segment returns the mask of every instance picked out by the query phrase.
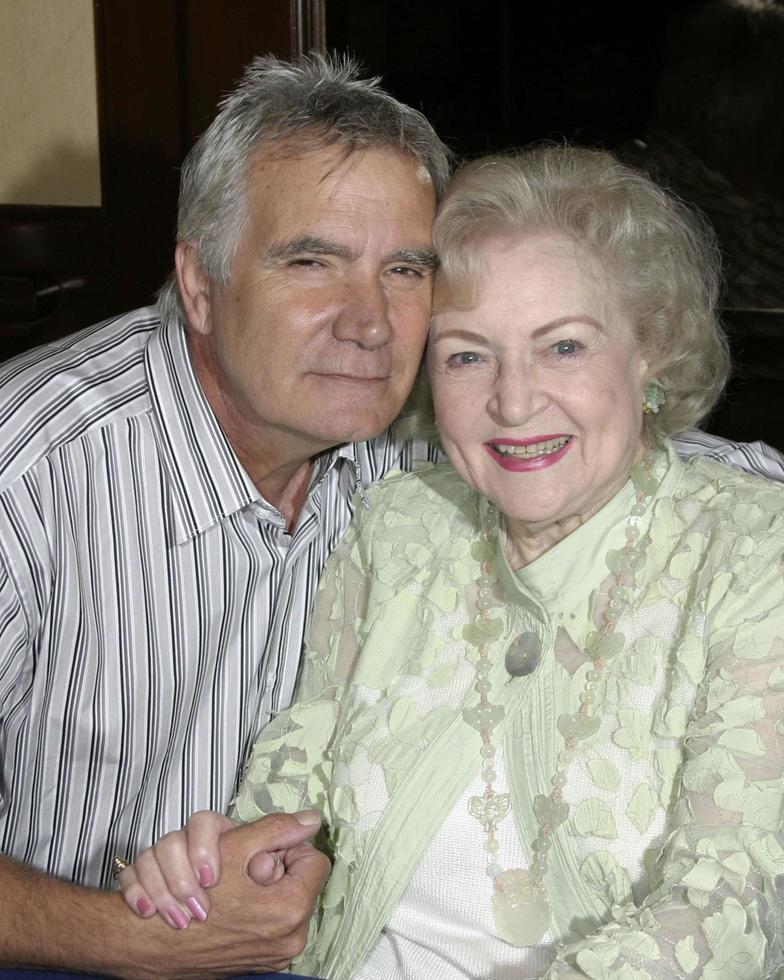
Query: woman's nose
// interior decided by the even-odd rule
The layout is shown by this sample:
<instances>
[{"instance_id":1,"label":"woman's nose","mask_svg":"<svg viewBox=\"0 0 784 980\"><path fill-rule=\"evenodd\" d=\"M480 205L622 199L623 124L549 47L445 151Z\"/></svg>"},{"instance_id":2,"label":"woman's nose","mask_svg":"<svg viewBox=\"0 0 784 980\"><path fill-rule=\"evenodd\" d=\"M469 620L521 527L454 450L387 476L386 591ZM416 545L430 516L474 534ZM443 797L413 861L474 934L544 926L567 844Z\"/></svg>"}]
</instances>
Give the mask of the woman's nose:
<instances>
[{"instance_id":1,"label":"woman's nose","mask_svg":"<svg viewBox=\"0 0 784 980\"><path fill-rule=\"evenodd\" d=\"M539 413L545 407L547 400L541 382L534 369L518 365L512 366L502 365L497 375L493 389L488 402L488 411L493 419L499 424L507 427L520 426Z\"/></svg>"}]
</instances>

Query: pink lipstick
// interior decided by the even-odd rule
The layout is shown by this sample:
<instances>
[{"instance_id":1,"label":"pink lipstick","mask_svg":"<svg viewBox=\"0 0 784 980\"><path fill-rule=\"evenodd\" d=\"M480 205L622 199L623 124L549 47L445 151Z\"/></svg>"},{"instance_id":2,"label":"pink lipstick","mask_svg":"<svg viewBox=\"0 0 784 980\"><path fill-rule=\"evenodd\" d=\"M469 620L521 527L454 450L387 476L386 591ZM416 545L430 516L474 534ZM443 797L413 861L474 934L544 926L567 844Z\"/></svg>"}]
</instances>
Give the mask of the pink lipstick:
<instances>
[{"instance_id":1,"label":"pink lipstick","mask_svg":"<svg viewBox=\"0 0 784 980\"><path fill-rule=\"evenodd\" d=\"M491 456L503 469L514 472L522 472L540 470L553 465L565 456L572 444L572 436L565 434L549 434L522 440L503 438L486 442L484 447Z\"/></svg>"}]
</instances>

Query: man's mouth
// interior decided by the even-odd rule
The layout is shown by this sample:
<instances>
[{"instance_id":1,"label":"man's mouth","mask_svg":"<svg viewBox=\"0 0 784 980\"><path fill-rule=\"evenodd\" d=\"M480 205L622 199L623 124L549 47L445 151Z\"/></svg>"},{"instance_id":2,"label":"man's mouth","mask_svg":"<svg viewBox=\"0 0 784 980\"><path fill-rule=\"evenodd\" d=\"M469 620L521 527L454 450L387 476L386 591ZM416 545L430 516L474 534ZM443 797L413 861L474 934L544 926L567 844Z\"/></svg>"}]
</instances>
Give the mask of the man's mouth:
<instances>
[{"instance_id":1,"label":"man's mouth","mask_svg":"<svg viewBox=\"0 0 784 980\"><path fill-rule=\"evenodd\" d=\"M488 443L499 456L507 458L530 459L551 455L558 452L571 440L572 436L561 436L537 442L523 444L501 443Z\"/></svg>"},{"instance_id":2,"label":"man's mouth","mask_svg":"<svg viewBox=\"0 0 784 980\"><path fill-rule=\"evenodd\" d=\"M359 383L379 382L387 380L389 374L357 372L355 373L343 371L324 371L318 373L323 377L339 381Z\"/></svg>"}]
</instances>

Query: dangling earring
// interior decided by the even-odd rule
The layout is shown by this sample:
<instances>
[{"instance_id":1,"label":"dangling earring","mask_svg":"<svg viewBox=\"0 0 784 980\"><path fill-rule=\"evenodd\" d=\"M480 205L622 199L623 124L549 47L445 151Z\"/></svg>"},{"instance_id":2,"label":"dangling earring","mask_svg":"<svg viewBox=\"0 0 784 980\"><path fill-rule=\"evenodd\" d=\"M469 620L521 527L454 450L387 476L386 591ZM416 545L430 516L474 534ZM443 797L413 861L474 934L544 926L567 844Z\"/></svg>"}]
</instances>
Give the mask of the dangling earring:
<instances>
[{"instance_id":1,"label":"dangling earring","mask_svg":"<svg viewBox=\"0 0 784 980\"><path fill-rule=\"evenodd\" d=\"M660 382L654 379L650 381L645 385L643 394L644 398L642 408L644 414L657 414L660 408L666 401L666 394L664 389Z\"/></svg>"}]
</instances>

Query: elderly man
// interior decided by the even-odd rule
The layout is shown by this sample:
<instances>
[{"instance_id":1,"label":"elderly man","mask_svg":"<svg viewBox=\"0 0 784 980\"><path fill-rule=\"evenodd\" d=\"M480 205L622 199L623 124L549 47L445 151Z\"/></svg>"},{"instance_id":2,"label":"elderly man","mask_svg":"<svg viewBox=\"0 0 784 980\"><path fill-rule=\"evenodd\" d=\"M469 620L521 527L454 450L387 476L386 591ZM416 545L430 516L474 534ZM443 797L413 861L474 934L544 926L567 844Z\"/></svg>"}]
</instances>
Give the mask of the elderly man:
<instances>
[{"instance_id":1,"label":"elderly man","mask_svg":"<svg viewBox=\"0 0 784 980\"><path fill-rule=\"evenodd\" d=\"M386 429L402 407L420 362L429 318L432 272L431 222L449 171L445 149L425 119L346 67L314 57L297 66L257 59L188 158L182 176L175 276L155 309L137 311L11 361L0 372L0 833L0 963L71 968L131 977L203 975L282 968L302 946L313 903L328 870L326 859L303 843L318 827L316 814L277 818L225 841L223 880L214 891L209 922L173 936L166 927L138 922L115 894L84 886L107 886L114 855L132 855L200 808L225 809L234 791L247 748L274 711L288 704L296 675L304 624L322 565L350 519L352 496L392 466L409 463ZM276 851L286 873L257 861L246 870L251 853ZM172 907L170 924L186 924Z\"/></svg>"},{"instance_id":2,"label":"elderly man","mask_svg":"<svg viewBox=\"0 0 784 980\"><path fill-rule=\"evenodd\" d=\"M394 465L409 466L411 458L386 430L403 405L419 363L427 329L434 264L429 227L448 169L444 148L425 120L346 68L314 58L295 67L265 58L255 62L186 161L182 179L175 277L161 296L160 311L140 310L9 362L0 372L0 811L0 963L60 967L131 977L208 976L282 968L302 946L313 902L327 872L326 861L305 843L317 827L316 815L276 816L223 835L220 881L210 892L210 918L184 930L189 918L205 919L198 902L163 909L174 932L159 920L142 923L107 886L114 855L131 856L199 810L227 808L250 741L292 694L305 622L322 565L351 518L352 497ZM219 869L207 863L197 869L202 886L214 883Z\"/></svg>"}]
</instances>

